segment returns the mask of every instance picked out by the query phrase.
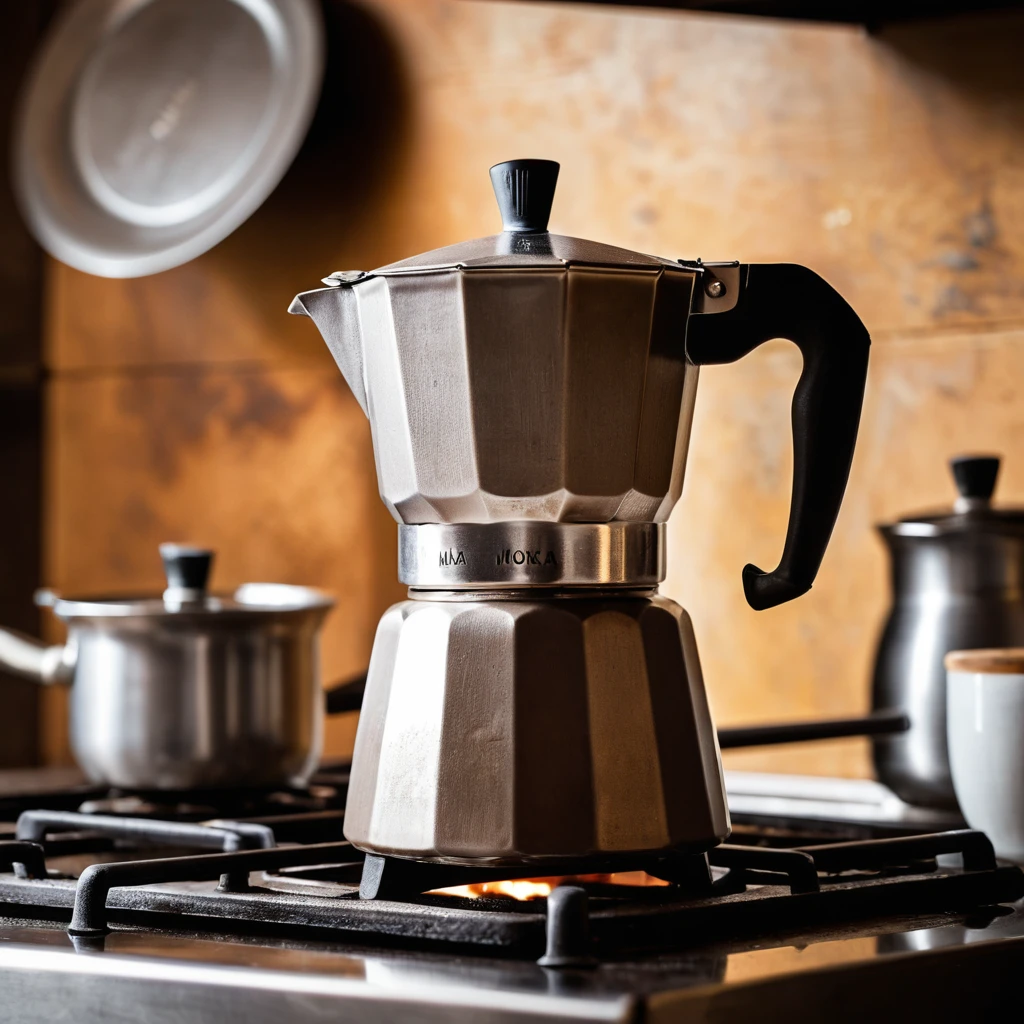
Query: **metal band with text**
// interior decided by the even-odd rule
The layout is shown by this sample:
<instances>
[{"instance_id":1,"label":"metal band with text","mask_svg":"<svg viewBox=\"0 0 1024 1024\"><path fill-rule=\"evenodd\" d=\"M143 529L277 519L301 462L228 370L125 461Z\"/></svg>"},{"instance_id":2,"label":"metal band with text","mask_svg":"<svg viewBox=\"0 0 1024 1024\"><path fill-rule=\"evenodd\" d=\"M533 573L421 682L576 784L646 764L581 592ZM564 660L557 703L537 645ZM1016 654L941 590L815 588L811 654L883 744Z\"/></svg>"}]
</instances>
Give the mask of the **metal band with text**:
<instances>
[{"instance_id":1,"label":"metal band with text","mask_svg":"<svg viewBox=\"0 0 1024 1024\"><path fill-rule=\"evenodd\" d=\"M653 586L665 579L664 524L625 522L590 524L519 521L498 523L399 525L399 579L410 587L448 589L488 587L579 586L613 586L636 587Z\"/></svg>"}]
</instances>

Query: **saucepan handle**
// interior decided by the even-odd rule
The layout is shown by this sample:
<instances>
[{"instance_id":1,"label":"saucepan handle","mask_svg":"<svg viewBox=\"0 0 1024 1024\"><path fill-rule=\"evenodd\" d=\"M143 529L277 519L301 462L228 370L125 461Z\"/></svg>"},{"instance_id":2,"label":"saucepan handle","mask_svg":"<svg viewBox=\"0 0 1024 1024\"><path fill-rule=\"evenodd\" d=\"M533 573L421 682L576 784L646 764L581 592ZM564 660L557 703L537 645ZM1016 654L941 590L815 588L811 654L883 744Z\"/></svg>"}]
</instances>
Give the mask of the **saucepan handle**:
<instances>
[{"instance_id":1,"label":"saucepan handle","mask_svg":"<svg viewBox=\"0 0 1024 1024\"><path fill-rule=\"evenodd\" d=\"M911 724L905 712L894 709L884 709L853 718L719 728L718 733L720 748L725 749L762 746L859 736L875 736L906 732ZM325 695L328 715L360 710L366 683L366 672L327 689Z\"/></svg>"},{"instance_id":2,"label":"saucepan handle","mask_svg":"<svg viewBox=\"0 0 1024 1024\"><path fill-rule=\"evenodd\" d=\"M794 448L793 488L788 529L781 562L771 573L748 564L743 571L744 592L750 606L759 611L786 602L810 590L833 529L844 494L854 450L866 377L870 340L866 328L846 301L824 280L808 268L793 264L752 264L739 266L739 293L735 306L723 312L698 312L689 317L685 350L690 361L698 365L733 362L768 340L782 337L795 343L803 355L803 370L793 398L792 421Z\"/></svg>"},{"instance_id":3,"label":"saucepan handle","mask_svg":"<svg viewBox=\"0 0 1024 1024\"><path fill-rule=\"evenodd\" d=\"M365 672L359 675L328 687L325 692L326 714L331 715L360 710L366 685L367 674Z\"/></svg>"},{"instance_id":4,"label":"saucepan handle","mask_svg":"<svg viewBox=\"0 0 1024 1024\"><path fill-rule=\"evenodd\" d=\"M75 664L75 648L71 645L48 645L34 638L6 628L0 628L0 669L43 684L70 684L73 680Z\"/></svg>"},{"instance_id":5,"label":"saucepan handle","mask_svg":"<svg viewBox=\"0 0 1024 1024\"><path fill-rule=\"evenodd\" d=\"M906 732L910 727L910 720L905 712L894 709L884 709L867 715L852 718L719 728L718 734L720 749L743 748L852 737L888 735Z\"/></svg>"}]
</instances>

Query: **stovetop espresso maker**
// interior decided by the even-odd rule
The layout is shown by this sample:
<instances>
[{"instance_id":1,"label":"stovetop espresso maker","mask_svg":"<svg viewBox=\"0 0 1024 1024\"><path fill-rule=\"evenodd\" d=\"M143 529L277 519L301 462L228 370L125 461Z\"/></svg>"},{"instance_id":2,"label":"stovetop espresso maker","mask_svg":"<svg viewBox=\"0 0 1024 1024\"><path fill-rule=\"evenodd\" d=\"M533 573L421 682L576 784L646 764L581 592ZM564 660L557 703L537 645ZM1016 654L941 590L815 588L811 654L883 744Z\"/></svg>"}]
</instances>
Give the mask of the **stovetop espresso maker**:
<instances>
[{"instance_id":1,"label":"stovetop espresso maker","mask_svg":"<svg viewBox=\"0 0 1024 1024\"><path fill-rule=\"evenodd\" d=\"M503 233L434 251L374 270L333 273L321 289L297 295L290 310L313 318L370 422L381 496L400 524L399 574L411 598L387 611L378 627L357 735L345 821L345 837L369 853L420 860L548 866L580 860L636 863L669 850L707 850L727 836L730 827L717 740L709 714L690 617L656 591L665 573L664 524L681 493L699 366L735 361L768 339L787 338L799 345L805 363L793 403L794 483L788 532L780 565L771 573L746 565L742 583L750 606L763 610L806 593L814 580L841 504L855 444L868 358L869 336L855 313L825 281L804 267L662 259L546 231L559 165L546 160L516 160L490 169L504 224Z\"/></svg>"}]
</instances>

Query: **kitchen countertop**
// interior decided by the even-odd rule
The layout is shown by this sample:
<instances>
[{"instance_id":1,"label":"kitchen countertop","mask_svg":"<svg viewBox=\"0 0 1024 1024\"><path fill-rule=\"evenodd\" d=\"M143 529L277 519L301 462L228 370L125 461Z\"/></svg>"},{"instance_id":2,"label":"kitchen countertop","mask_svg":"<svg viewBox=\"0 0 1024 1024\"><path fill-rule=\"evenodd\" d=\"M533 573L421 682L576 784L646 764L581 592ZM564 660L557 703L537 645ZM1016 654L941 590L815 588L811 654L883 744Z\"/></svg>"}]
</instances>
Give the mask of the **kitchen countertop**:
<instances>
[{"instance_id":1,"label":"kitchen countertop","mask_svg":"<svg viewBox=\"0 0 1024 1024\"><path fill-rule=\"evenodd\" d=\"M0 796L10 796L35 793L51 793L89 784L78 766L48 766L42 767L0 770Z\"/></svg>"}]
</instances>

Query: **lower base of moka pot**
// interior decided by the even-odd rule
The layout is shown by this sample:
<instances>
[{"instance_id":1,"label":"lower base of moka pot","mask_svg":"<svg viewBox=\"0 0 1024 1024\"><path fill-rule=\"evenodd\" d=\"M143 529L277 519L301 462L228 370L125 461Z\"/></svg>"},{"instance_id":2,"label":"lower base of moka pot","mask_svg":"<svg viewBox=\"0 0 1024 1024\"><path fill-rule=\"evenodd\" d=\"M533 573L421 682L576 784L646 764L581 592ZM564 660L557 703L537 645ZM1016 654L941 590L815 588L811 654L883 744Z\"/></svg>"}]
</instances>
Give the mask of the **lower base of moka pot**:
<instances>
[{"instance_id":1,"label":"lower base of moka pot","mask_svg":"<svg viewBox=\"0 0 1024 1024\"><path fill-rule=\"evenodd\" d=\"M391 608L379 623L354 752L344 835L362 850L385 855L456 863L533 864L591 858L614 862L674 850L706 851L728 836L729 824L719 751L707 704L690 618L678 605L653 593L618 591L562 593L554 598L537 591L423 592Z\"/></svg>"}]
</instances>

